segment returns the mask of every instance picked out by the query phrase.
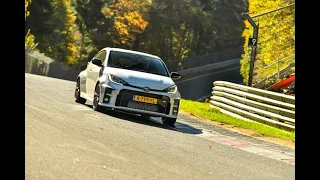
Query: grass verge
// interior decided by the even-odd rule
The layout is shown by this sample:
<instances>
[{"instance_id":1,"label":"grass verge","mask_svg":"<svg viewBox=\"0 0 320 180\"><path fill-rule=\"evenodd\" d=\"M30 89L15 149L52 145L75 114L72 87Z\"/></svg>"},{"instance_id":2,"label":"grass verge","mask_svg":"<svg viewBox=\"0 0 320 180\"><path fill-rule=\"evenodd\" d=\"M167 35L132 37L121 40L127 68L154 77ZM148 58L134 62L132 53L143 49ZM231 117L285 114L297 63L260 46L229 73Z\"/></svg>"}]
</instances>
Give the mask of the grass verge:
<instances>
[{"instance_id":1,"label":"grass verge","mask_svg":"<svg viewBox=\"0 0 320 180\"><path fill-rule=\"evenodd\" d=\"M253 130L254 131L265 136L273 137L283 139L290 140L294 142L295 136L295 132L293 131L289 131L283 130L270 126L255 122L246 121L241 119L230 116L231 115L224 114L217 110L209 107L210 104L206 103L181 99L180 109L186 112L188 112L200 117L210 120L222 123L227 124L241 128Z\"/></svg>"}]
</instances>

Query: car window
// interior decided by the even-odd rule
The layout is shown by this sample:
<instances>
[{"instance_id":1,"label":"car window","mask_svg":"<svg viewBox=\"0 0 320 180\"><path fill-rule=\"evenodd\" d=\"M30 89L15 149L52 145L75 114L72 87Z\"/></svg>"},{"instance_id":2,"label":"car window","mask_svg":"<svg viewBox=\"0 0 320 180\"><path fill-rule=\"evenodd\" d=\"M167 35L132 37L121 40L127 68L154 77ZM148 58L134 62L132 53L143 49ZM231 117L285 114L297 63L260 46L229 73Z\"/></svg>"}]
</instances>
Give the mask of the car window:
<instances>
[{"instance_id":1,"label":"car window","mask_svg":"<svg viewBox=\"0 0 320 180\"><path fill-rule=\"evenodd\" d=\"M119 68L137 71L150 73L165 76L169 76L164 63L163 63L161 59L148 56L144 55L137 54L124 52L115 51L111 51L108 60L108 62L107 66L110 67Z\"/></svg>"},{"instance_id":2,"label":"car window","mask_svg":"<svg viewBox=\"0 0 320 180\"><path fill-rule=\"evenodd\" d=\"M102 61L102 65L103 64L106 57L106 52L107 51L103 50L99 52L95 55L95 57L93 58L100 59Z\"/></svg>"}]
</instances>

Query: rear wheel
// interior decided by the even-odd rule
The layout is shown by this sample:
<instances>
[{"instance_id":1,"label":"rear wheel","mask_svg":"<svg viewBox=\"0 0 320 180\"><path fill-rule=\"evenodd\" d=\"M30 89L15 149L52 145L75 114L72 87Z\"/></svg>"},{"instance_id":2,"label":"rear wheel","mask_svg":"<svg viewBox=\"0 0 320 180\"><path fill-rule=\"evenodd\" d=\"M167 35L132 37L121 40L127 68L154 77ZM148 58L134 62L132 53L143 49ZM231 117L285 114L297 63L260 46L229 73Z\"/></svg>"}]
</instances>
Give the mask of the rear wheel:
<instances>
[{"instance_id":1,"label":"rear wheel","mask_svg":"<svg viewBox=\"0 0 320 180\"><path fill-rule=\"evenodd\" d=\"M82 98L80 95L80 80L78 79L76 84L75 95L75 102L83 104L85 104L86 100L87 99Z\"/></svg>"},{"instance_id":2,"label":"rear wheel","mask_svg":"<svg viewBox=\"0 0 320 180\"><path fill-rule=\"evenodd\" d=\"M93 104L93 109L96 111L101 111L102 109L102 108L99 104L100 90L99 84L98 84L95 89L94 93Z\"/></svg>"},{"instance_id":3,"label":"rear wheel","mask_svg":"<svg viewBox=\"0 0 320 180\"><path fill-rule=\"evenodd\" d=\"M176 123L176 118L172 118L162 117L162 120L163 124L174 127L175 121Z\"/></svg>"}]
</instances>

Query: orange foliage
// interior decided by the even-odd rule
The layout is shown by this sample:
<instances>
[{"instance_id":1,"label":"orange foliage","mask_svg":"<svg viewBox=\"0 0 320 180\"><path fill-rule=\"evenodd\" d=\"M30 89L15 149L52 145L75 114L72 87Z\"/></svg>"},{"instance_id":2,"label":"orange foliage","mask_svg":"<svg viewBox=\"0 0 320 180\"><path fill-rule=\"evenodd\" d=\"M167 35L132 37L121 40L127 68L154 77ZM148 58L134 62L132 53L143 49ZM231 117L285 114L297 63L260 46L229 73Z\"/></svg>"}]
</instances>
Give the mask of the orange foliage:
<instances>
[{"instance_id":1,"label":"orange foliage","mask_svg":"<svg viewBox=\"0 0 320 180\"><path fill-rule=\"evenodd\" d=\"M142 14L140 12L139 6L132 0L122 0L118 1L113 1L112 5L109 6L102 11L105 15L110 17L114 19L114 29L118 35L119 37L119 42L124 44L130 40L134 40L135 38L135 33L142 33L146 28L148 24L148 22L144 19Z\"/></svg>"}]
</instances>

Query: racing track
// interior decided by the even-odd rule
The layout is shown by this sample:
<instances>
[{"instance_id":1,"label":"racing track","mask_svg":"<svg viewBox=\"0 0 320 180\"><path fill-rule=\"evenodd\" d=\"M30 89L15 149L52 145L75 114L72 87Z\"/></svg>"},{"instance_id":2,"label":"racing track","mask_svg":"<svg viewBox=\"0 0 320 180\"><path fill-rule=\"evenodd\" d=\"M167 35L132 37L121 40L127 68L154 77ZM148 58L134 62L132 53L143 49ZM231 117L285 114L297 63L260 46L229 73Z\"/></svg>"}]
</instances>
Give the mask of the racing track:
<instances>
[{"instance_id":1,"label":"racing track","mask_svg":"<svg viewBox=\"0 0 320 180\"><path fill-rule=\"evenodd\" d=\"M273 180L294 179L294 151L286 148L247 137L210 125L199 123L193 119L182 114L180 115L175 128L165 127L160 121L143 119L137 116L120 113L101 113L93 111L90 103L83 105L75 103L73 98L75 82L29 74L25 74L25 87L26 97L25 102L26 118L25 123L26 137L26 152L25 171L26 179L57 179L62 180L79 179L187 179L251 180Z\"/></svg>"}]
</instances>

